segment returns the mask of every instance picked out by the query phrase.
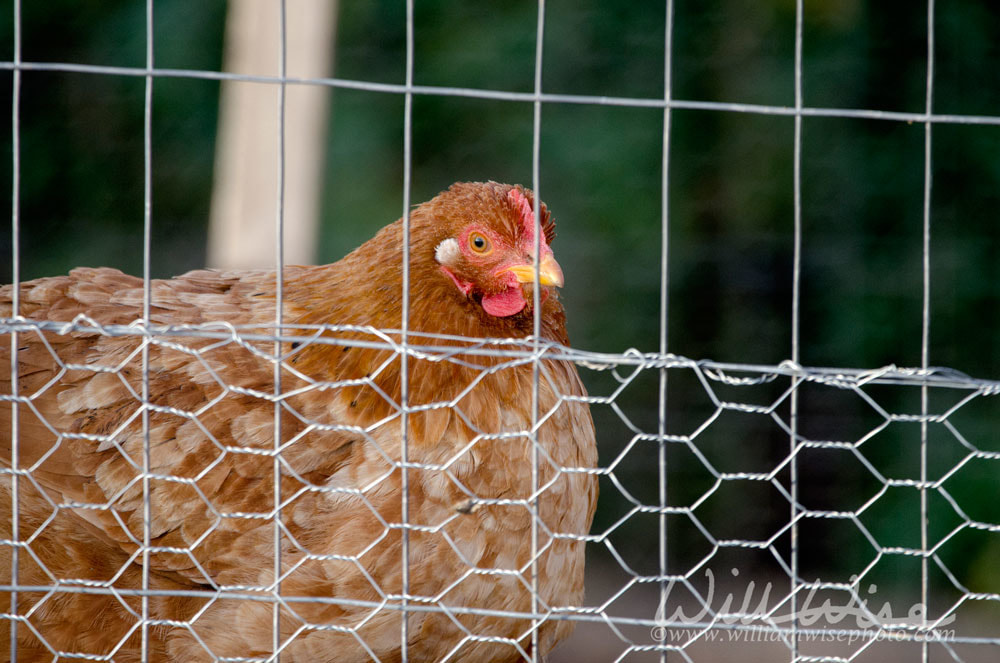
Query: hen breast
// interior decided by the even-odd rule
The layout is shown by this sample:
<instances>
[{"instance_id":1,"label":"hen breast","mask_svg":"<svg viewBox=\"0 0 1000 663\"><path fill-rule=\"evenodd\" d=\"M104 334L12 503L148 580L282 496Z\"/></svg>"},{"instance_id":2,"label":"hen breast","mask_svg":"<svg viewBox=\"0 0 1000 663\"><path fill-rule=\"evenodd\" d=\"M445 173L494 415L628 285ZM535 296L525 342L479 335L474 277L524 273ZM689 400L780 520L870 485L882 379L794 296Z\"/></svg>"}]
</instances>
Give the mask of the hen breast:
<instances>
[{"instance_id":1,"label":"hen breast","mask_svg":"<svg viewBox=\"0 0 1000 663\"><path fill-rule=\"evenodd\" d=\"M402 418L399 412L400 358L390 350L362 346L379 338L364 332L307 334L281 345L280 390L275 382L274 343L261 336L237 336L219 324L212 339L181 327L217 321L274 334L274 273L199 271L153 283L151 323L176 326L174 331L145 337L137 330L17 333L17 436L12 438L14 406L0 406L0 443L7 466L17 465L16 537L12 525L14 487L10 472L2 476L0 537L25 544L0 546L2 583L11 584L12 554L17 549L17 585L68 589L18 591L18 660L52 660L54 650L140 661L143 606L136 590L148 587L147 660L196 661L272 654L276 610L282 661L400 661L403 578ZM537 507L538 610L581 603L584 547L596 500L594 432L582 385L572 364L545 359L538 384L538 494L532 491L532 364L451 352L451 359L409 357L412 412L407 415L408 485L408 652L410 660L519 661L529 650L531 621L482 611L529 613L532 607L531 513ZM34 320L70 321L82 313L102 327L129 324L142 316L142 281L110 269L77 269L67 276L22 283L20 315ZM286 270L285 320L309 320L317 281L335 289L341 276L336 265ZM571 630L570 621L548 620L537 638L542 655ZM148 409L143 410L143 338L148 338ZM0 290L0 316L12 315L10 287ZM0 394L13 398L12 375L0 372ZM0 346L0 365L10 366L10 342ZM143 579L143 542L148 536L148 575ZM10 654L8 638L0 638L0 652ZM281 548L276 579L275 543Z\"/></svg>"}]
</instances>

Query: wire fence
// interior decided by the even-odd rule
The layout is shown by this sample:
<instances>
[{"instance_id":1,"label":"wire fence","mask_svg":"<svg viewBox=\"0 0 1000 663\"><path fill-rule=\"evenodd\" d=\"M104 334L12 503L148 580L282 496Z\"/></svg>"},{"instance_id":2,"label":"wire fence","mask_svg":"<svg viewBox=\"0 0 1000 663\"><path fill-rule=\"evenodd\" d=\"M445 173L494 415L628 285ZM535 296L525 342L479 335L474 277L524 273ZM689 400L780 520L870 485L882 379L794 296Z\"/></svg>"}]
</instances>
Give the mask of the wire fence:
<instances>
[{"instance_id":1,"label":"wire fence","mask_svg":"<svg viewBox=\"0 0 1000 663\"><path fill-rule=\"evenodd\" d=\"M664 96L656 99L554 94L542 90L545 2L538 3L534 92L414 85L413 1L408 1L405 84L324 78L275 77L157 68L153 55L153 1L147 0L146 66L134 68L22 60L20 2L15 0L13 59L0 65L12 74L12 203L13 287L0 331L9 339L11 388L0 400L10 404L9 458L3 472L11 505L4 536L10 655L15 660L161 660L167 650L188 660L325 660L432 660L539 660L572 623L577 633L551 660L785 660L794 661L993 660L1000 649L1000 632L992 620L1000 595L981 579L961 577L952 568L966 534L1000 537L1000 524L963 485L970 467L1000 463L981 406L1000 395L1000 382L930 365L932 137L941 124L1000 125L1000 116L934 114L934 0L928 2L926 106L923 113L808 107L802 97L803 2L796 2L794 107L683 100L671 96L673 2L666 2ZM273 324L253 327L221 321L165 325L154 323L152 164L152 93L162 78L225 80L277 85L314 85L400 95L404 98L403 234L409 238L413 97L459 97L533 104L532 187L541 201L546 183L540 175L542 109L550 103L662 108L663 122L659 347L593 353L544 340L539 305L531 338L477 339L413 332L409 325L409 245L403 250L402 310L398 329L292 324L283 318L282 204L277 210ZM791 116L795 121L791 346L786 361L773 365L697 361L673 354L668 334L670 237L669 198L671 115L677 109ZM142 78L145 82L144 271L136 321L117 325L83 313L65 321L23 316L19 256L20 89L23 76L40 71ZM813 116L922 124L924 128L922 361L919 367L846 368L801 366L802 121ZM532 369L530 426L477 429L462 400L485 380L526 365ZM608 440L599 466L567 463L540 442L541 430L569 409L586 405L598 423L612 421L624 431L622 444ZM303 442L344 432L362 439L382 470L344 485L317 482L296 452ZM578 478L595 478L625 506L609 526L586 532L551 527L544 503ZM524 439L528 452L514 496L484 496L457 468L478 445ZM115 451L117 475L101 498L70 490L57 495L48 487L63 452L80 444ZM333 547L305 537L296 509L321 498L369 510L366 539ZM86 578L62 574L56 547L72 530L117 525L122 559ZM578 546L611 573L588 577L586 598L571 606L550 602L543 566L560 546ZM79 596L103 596L103 608L127 615L104 644L87 643L45 622L45 616ZM412 425L429 412L448 412L476 429L469 446L434 460L411 456ZM462 517L479 510L514 520L526 519L519 563L481 557ZM81 433L74 410L54 411L46 403L83 384L121 392L122 413L106 431ZM384 352L385 362L364 378L332 382L297 365L297 358L323 345ZM304 406L305 399L365 388L378 393L387 414L370 427L351 426ZM206 550L225 541L239 556L238 538L227 535L268 522L273 555L262 568L212 568ZM213 470L225 461L270 474L258 502L216 502ZM468 369L476 376L442 400L412 401L411 368L429 364ZM271 431L266 445L249 445L219 436L227 402L263 403L271 409L255 426ZM417 495L430 476L468 497L440 521L423 522ZM199 465L174 472L162 456L165 420L203 447ZM198 367L202 399L165 398L154 383L169 365ZM880 461L885 431L914 426L904 453L915 460L903 477L886 472ZM197 529L184 540L163 538L163 491L199 508L175 515ZM760 431L788 439L780 456L756 459L731 450ZM432 584L412 576L430 541L451 565ZM77 340L119 342L104 360L77 361L64 352ZM631 390L652 394L657 415L651 426L633 417L621 395ZM859 492L831 498L819 491L816 458ZM552 375L557 366L574 366L590 396L559 392ZM472 600L454 590L484 577L515 598L508 602L487 594ZM374 494L392 478L400 482L399 509L387 516ZM374 577L367 570L372 555L397 554L398 577ZM842 547L850 551L836 570L811 564L810 551ZM331 596L311 590L333 581L322 574L351 576L364 586ZM696 412L674 412L667 397L677 386L700 396ZM878 514L897 490L916 498L907 514ZM378 373L399 363L399 400L382 390ZM756 527L730 517L755 500L765 514ZM43 451L22 455L20 439L41 433L49 441ZM907 591L875 597L886 577L903 577ZM635 464L655 468L656 486L635 485ZM885 536L884 522L901 519L904 537ZM20 378L42 369L46 379L22 389ZM666 489L676 475L685 487L681 497ZM150 571L159 564L176 574L165 581ZM165 610L173 598L187 610Z\"/></svg>"}]
</instances>

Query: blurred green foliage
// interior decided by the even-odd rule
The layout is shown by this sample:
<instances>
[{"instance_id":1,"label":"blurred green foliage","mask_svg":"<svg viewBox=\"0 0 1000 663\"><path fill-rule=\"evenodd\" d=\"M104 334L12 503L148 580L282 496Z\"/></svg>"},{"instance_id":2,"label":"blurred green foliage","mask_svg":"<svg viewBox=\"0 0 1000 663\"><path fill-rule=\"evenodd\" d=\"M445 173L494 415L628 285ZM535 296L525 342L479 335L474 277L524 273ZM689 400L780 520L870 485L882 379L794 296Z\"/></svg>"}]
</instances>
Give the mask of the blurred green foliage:
<instances>
[{"instance_id":1,"label":"blurred green foliage","mask_svg":"<svg viewBox=\"0 0 1000 663\"><path fill-rule=\"evenodd\" d=\"M687 357L772 364L790 357L793 242L793 117L703 110L676 110L671 117L669 176L669 348ZM810 117L803 120L801 358L804 365L863 367L920 365L925 125L885 120ZM611 352L658 349L663 112L653 109L553 102L541 108L541 193L555 214L571 336L577 347ZM135 272L141 268L144 78L128 76L24 72L21 107L21 278L62 273L78 264L108 264ZM938 123L933 129L930 361L982 377L1000 378L1000 127ZM903 1L824 0L805 4L802 80L805 106L923 112L926 92L926 7ZM677 1L672 59L673 96L678 99L793 106L795 3L791 0ZM338 89L333 94L319 259L334 261L402 213L403 98L394 94ZM664 3L553 0L547 3L543 82L545 92L662 99L664 81ZM154 275L167 276L203 265L219 86L202 80L157 78L153 108ZM413 99L413 203L425 200L457 180L494 179L531 185L533 104L421 94ZM537 5L526 0L486 3L416 2L414 76L417 85L533 91ZM24 60L144 67L146 3L135 0L88 2L23 3ZM933 109L938 113L996 115L1000 103L1000 6L971 0L952 0L937 13ZM399 0L346 1L339 8L335 76L401 84L405 75L405 10ZM226 5L221 0L157 0L155 38L157 67L219 70ZM788 435L767 417L725 412L697 441L707 460L722 471L769 471L788 454ZM767 539L788 521L788 501L765 483L731 482L695 511L717 536ZM803 504L812 509L857 509L882 487L854 454L845 450L806 450L798 456ZM851 393L806 386L800 391L800 430L810 438L855 441L882 422L870 407ZM807 519L802 526L803 576L857 571L873 560L874 549L851 523ZM958 535L939 551L953 573L976 591L999 591L997 533ZM919 546L919 498L915 488L890 489L860 520L883 545ZM889 478L919 478L919 425L893 424L861 446L865 459ZM957 502L986 522L1000 523L996 460L965 464L945 485ZM668 432L692 432L715 411L693 374L670 373ZM713 485L701 461L682 445L668 446L670 503L690 504ZM1000 409L995 398L979 399L950 419L971 444L997 452ZM656 503L655 444L641 442L615 472L646 503ZM613 536L640 571L655 572L655 524L634 517ZM640 430L656 432L657 375L640 375L618 403ZM670 518L670 565L684 569L707 553L705 538L684 518ZM594 408L604 465L624 449L632 435L611 408ZM953 433L931 425L930 477L938 478L965 456ZM605 482L596 530L608 527L629 508L616 487ZM932 542L959 523L953 509L935 493L930 504ZM916 390L885 388L874 398L889 411L919 411ZM771 402L788 384L779 382L729 394L732 400ZM12 11L0 8L0 58L12 58ZM9 127L11 72L0 73L0 118ZM594 393L611 393L607 375L584 375ZM10 237L0 236L4 280L10 277ZM931 404L943 411L961 395L943 394ZM10 159L2 160L0 181L11 182ZM933 567L933 581L944 588L949 582ZM902 573L888 560L886 576ZM769 555L760 568L776 570Z\"/></svg>"},{"instance_id":2,"label":"blurred green foliage","mask_svg":"<svg viewBox=\"0 0 1000 663\"><path fill-rule=\"evenodd\" d=\"M26 279L66 272L76 265L111 265L136 274L142 270L144 77L140 77L56 72L25 72L22 77L20 116L22 278ZM203 266L213 164L219 85L211 81L160 78L153 87L153 270L160 277ZM107 0L98 4L58 0L48 3L22 2L22 60L142 68L146 59L146 3L133 0ZM220 0L184 2L156 2L154 44L157 67L220 70L225 3ZM13 14L10 1L0 5L0 57L9 60L13 57ZM11 72L4 72L1 113L4 126L11 126ZM10 279L10 235L6 232L0 240L4 283ZM6 157L0 165L2 181L11 182L11 160ZM10 186L0 191L4 208L9 210ZM10 155L11 132L3 133L4 154Z\"/></svg>"}]
</instances>

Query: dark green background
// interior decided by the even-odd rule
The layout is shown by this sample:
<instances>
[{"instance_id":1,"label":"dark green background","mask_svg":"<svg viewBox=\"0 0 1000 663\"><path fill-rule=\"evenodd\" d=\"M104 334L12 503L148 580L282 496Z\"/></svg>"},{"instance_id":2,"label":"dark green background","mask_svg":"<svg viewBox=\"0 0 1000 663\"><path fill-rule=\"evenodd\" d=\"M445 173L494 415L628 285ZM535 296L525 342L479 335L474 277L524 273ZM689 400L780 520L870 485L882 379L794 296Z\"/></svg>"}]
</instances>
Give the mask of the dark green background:
<instances>
[{"instance_id":1,"label":"dark green background","mask_svg":"<svg viewBox=\"0 0 1000 663\"><path fill-rule=\"evenodd\" d=\"M672 114L670 165L669 350L691 358L774 364L791 356L794 120L789 116L679 109ZM801 360L806 366L919 366L921 342L924 124L847 118L805 118L803 122ZM540 188L559 225L555 249L566 275L564 294L574 346L604 352L659 348L662 110L551 103L542 108ZM60 274L81 263L141 271L143 172L143 78L121 76L24 72L21 109L21 278ZM983 378L1000 378L1000 127L937 123L933 132L930 362ZM805 3L803 101L808 107L924 112L926 88L926 8L921 2L826 0ZM794 104L794 0L679 0L674 17L673 79L675 99L789 106ZM399 95L338 89L333 92L319 254L322 261L335 260L401 214L404 100ZM153 274L165 277L203 265L220 86L210 80L156 79L153 112ZM543 87L547 93L663 98L664 3L555 0L547 3ZM414 80L421 85L533 91L536 7L532 2L459 3L433 0L416 2ZM494 179L531 185L532 104L418 94L413 103L413 202L425 200L457 180ZM138 67L145 63L145 3L137 0L24 2L24 60ZM961 115L1000 115L1000 5L954 0L938 3L934 111ZM401 1L341 2L334 70L340 78L404 83L405 11ZM220 70L225 2L158 0L154 57L159 67ZM788 455L788 435L768 416L726 412L695 441L709 463L724 472L769 472ZM694 511L706 528L720 538L767 540L788 521L788 501L767 482L728 481ZM802 504L811 509L854 510L869 501L883 486L850 449L806 449L798 456ZM874 549L851 520L807 519L802 524L802 576L846 580L876 558ZM807 384L800 392L801 432L811 439L856 442L884 420L852 392ZM965 529L938 550L949 570L973 592L1000 592L1000 534ZM881 545L919 547L919 497L916 488L891 488L858 518ZM889 479L919 479L919 424L893 423L859 447L864 459ZM971 519L1000 524L997 460L972 460L942 485ZM715 410L690 370L670 372L668 432L691 432ZM715 479L688 446L669 445L669 502L687 506L712 487ZM997 396L976 399L949 419L971 446L1000 452ZM638 572L656 573L655 516L639 516L620 525L609 538ZM638 443L616 469L616 476L639 500L656 504L655 443ZM641 374L617 402L637 428L656 432L657 375ZM686 570L712 548L687 517L670 517L669 565ZM889 554L866 576L911 598L918 595L919 561ZM929 477L939 479L969 453L943 424L931 424ZM595 408L603 465L612 461L632 437L616 412L605 406ZM867 390L889 413L919 413L919 389L880 387ZM720 551L717 563L781 577L770 552ZM940 494L931 492L931 544L964 521ZM608 527L630 508L612 482L605 480L595 532ZM767 404L788 385L780 381L752 389L719 388L719 398ZM949 607L960 592L932 562L933 608ZM9 0L0 4L0 59L12 59L12 12ZM11 72L0 73L0 123L9 127ZM941 413L965 393L934 391L930 410ZM584 372L592 393L607 395L613 386L608 376ZM616 564L599 544L591 568L611 574ZM0 235L2 278L10 279L10 236ZM10 159L2 158L0 182L10 182ZM10 186L0 187L0 206L9 207ZM788 536L780 536L774 550L786 555ZM3 132L3 154L10 155L10 133Z\"/></svg>"}]
</instances>

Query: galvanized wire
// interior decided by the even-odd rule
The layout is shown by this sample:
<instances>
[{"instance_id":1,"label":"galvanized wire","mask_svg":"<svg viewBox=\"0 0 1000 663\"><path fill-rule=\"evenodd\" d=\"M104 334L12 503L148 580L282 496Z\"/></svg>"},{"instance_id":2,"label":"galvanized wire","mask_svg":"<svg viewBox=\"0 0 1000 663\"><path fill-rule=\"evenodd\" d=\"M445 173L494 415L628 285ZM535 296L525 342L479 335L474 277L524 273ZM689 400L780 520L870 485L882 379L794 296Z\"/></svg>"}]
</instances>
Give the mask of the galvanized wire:
<instances>
[{"instance_id":1,"label":"galvanized wire","mask_svg":"<svg viewBox=\"0 0 1000 663\"><path fill-rule=\"evenodd\" d=\"M982 449L965 439L951 420L971 403L1000 396L1000 381L973 378L946 369L885 367L869 370L805 367L789 361L776 365L746 365L699 361L671 354L630 351L615 355L586 352L535 339L417 338L404 346L398 333L372 329L366 347L378 347L415 359L474 365L475 356L500 355L506 360L488 371L537 362L540 356L575 364L584 376L611 372L616 387L586 397L592 408L618 409L622 394L646 371L694 376L712 407L701 426L687 433L670 433L633 426L633 437L619 455L600 467L561 467L563 473L584 472L608 480L632 503L626 514L606 528L586 534L556 533L609 551L629 578L609 599L592 605L549 606L524 612L448 604L447 596L388 595L378 603L333 596L296 596L274 591L274 586L213 586L203 591L124 589L113 583L59 577L53 585L20 586L15 579L0 589L13 592L90 593L140 597L193 596L272 602L277 607L304 602L394 610L408 614L438 611L453 615L479 614L546 622L557 620L602 624L620 637L624 654L684 652L698 633L736 631L746 634L766 631L794 648L794 643L832 631L797 623L794 612L780 612L802 596L792 593L764 612L718 604L705 596L702 613L697 619L664 615L641 617L622 613L616 599L636 587L666 585L668 592L683 587L696 596L705 595L696 580L711 558L727 550L768 550L781 561L779 539L805 518L850 522L863 532L874 550L874 561L850 582L796 578L798 593L835 589L849 598L848 607L871 620L867 628L834 629L857 639L861 648L891 636L898 643L918 643L931 636L934 646L1000 646L1000 637L941 631L941 626L968 601L1000 602L999 594L972 591L956 579L938 553L965 529L1000 533L1000 523L975 520L953 494L949 482L964 465L975 460L1000 461L1000 452ZM830 449L854 454L881 488L855 509L816 509L797 502L780 477L792 458L791 454L768 471L733 471L716 466L698 447L726 411L747 414L769 421L791 437L797 454L803 449ZM84 319L64 322L0 319L0 333L23 335L93 333L134 338L151 349L170 349L202 357L231 344L255 352L259 361L306 380L306 386L286 393L252 392L222 383L232 393L246 393L271 402L286 415L316 427L324 426L295 411L291 399L307 390L332 391L349 383L316 380L296 370L291 353L278 358L257 348L253 340L282 338L276 329L220 334L218 324L153 329L139 320L132 326L102 327ZM924 557L947 573L963 597L926 623L895 623L865 605L862 586L875 563L890 556ZM882 472L864 456L869 437L892 423L930 424L949 431L969 450L962 459L935 479L891 477ZM906 487L935 493L950 503L961 524L930 548L884 545L861 520L891 488ZM693 567L647 574L631 568L616 537L622 526L639 514L688 517L711 547L708 556ZM713 484L701 498L689 504L644 503L634 497L621 466L646 442L687 447L696 455ZM794 508L795 517L766 539L721 538L701 519L699 508L726 485L754 482L773 486ZM874 412L873 430L855 439L813 440L793 431L784 407L803 384L854 395ZM922 388L953 395L947 408L932 412L885 408L869 390L884 386ZM418 405L399 403L390 418L355 432L365 437L395 418L432 408L450 408L461 415L462 393L447 401ZM687 644L649 642L627 631L635 626L690 633ZM296 494L286 495L271 513L254 514L213 512L220 522L228 518L270 518L304 491L346 491L338 487L306 486ZM33 393L0 395L0 401L31 405L59 382L57 378ZM70 364L52 352L52 363L60 370L118 372L123 367ZM148 410L196 420L211 404L191 412L148 403ZM285 445L253 452L273 458L283 472L295 472L282 458ZM475 499L483 504L521 505L531 509L535 495L525 499ZM0 474L28 478L45 460L41 459L29 467L0 469ZM147 480L182 482L197 487L195 481L153 471L142 473ZM61 503L57 509L84 508L114 511L114 499L102 504ZM448 472L448 464L408 462L408 470ZM298 347L297 353L311 344L359 344L318 335ZM775 396L768 402L752 403L755 388L775 387ZM142 546L143 554L187 551L183 548ZM816 609L807 596L796 608L802 615ZM116 432L86 438L114 445ZM31 555L31 541L10 540L0 544L20 546ZM440 533L447 523L409 528ZM224 452L245 453L249 450L216 442ZM170 624L143 616L145 626ZM732 398L733 390L745 390L747 399ZM316 332L342 330L337 327L318 326ZM80 435L52 429L65 439ZM498 434L513 439L529 431ZM11 620L30 629L30 621ZM498 437L487 430L482 439Z\"/></svg>"},{"instance_id":2,"label":"galvanized wire","mask_svg":"<svg viewBox=\"0 0 1000 663\"><path fill-rule=\"evenodd\" d=\"M413 81L413 2L407 1L406 81L402 85L333 78L303 78L286 76L284 14L282 9L281 60L277 77L155 67L153 55L153 1L146 0L146 67L117 67L72 63L22 61L20 42L20 1L14 0L14 60L0 63L0 70L13 72L12 163L13 317L0 320L0 334L11 338L13 391L0 397L13 408L12 466L0 469L13 483L11 538L0 543L12 549L11 583L0 587L12 596L8 613L12 656L16 657L18 628L28 628L44 639L18 605L18 593L114 595L141 598L142 658L147 658L147 634L150 626L192 627L150 618L149 598L170 596L269 602L274 605L273 652L269 657L237 660L277 660L284 645L277 620L280 609L302 602L399 611L401 658L408 661L408 615L429 612L531 620L529 660L538 660L538 626L562 620L602 626L620 640L620 658L648 652L692 661L691 649L713 632L767 633L778 637L792 661L852 661L884 637L904 645L919 644L924 662L929 660L930 644L940 645L953 660L965 660L957 646L970 646L994 656L1000 647L1000 634L972 635L940 630L968 602L1000 603L1000 594L965 587L939 553L964 530L1000 533L1000 523L975 519L945 484L972 460L1000 461L1000 452L985 450L966 438L952 419L971 404L1000 396L1000 380L929 365L932 131L937 124L1000 126L1000 116L934 114L934 1L928 1L926 106L923 113L806 106L802 91L803 2L796 2L794 107L676 99L671 88L673 2L666 0L663 98L612 97L545 93L542 87L545 6L539 3L533 92L417 85ZM283 141L284 89L291 84L371 91L404 96L404 236L408 237L412 165L412 105L414 96L460 97L529 103L533 105L532 183L540 206L542 113L547 104L574 104L663 109L659 348L655 353L634 349L594 352L560 346L540 338L539 287L535 288L534 336L526 339L475 339L413 332L409 327L409 245L403 252L403 306L399 329L284 324L280 312L283 287ZM152 225L152 88L159 78L254 82L279 86L278 206L276 212L277 317L272 327L241 327L221 322L193 325L163 326L150 324ZM143 316L130 325L102 325L82 315L71 322L23 319L18 312L20 201L20 84L23 73L41 71L145 78ZM668 352L670 219L668 215L671 111L678 109L794 117L792 343L788 361L770 365L694 360ZM803 243L801 173L803 120L820 117L923 123L925 130L923 209L923 299L920 367L813 367L800 365L801 258ZM18 405L40 413L32 405L55 381L28 395L16 389L18 338L76 333L135 338L141 347L142 389L132 394L140 405L145 441L142 469L144 528L135 561L143 559L142 587L128 590L109 583L58 577L49 585L22 585L18 578L19 556L37 558L18 527L18 487L45 459L23 468L17 457ZM334 596L295 596L281 592L281 507L298 497L281 495L278 476L293 469L282 459L281 417L296 417L319 429L329 425L307 420L289 404L294 392L282 391L281 374L293 374L311 390L334 390L351 382L326 382L300 373L280 348L293 339L301 347L323 344L386 349L401 358L403 392L389 419L398 418L403 438L402 457L392 462L403 474L402 522L387 524L401 529L403 558L401 594L370 602ZM409 522L407 479L409 470L448 472L448 464L417 463L408 459L407 416L433 408L451 408L461 415L460 400L476 383L448 401L417 405L408 402L407 361L420 359L473 367L483 355L504 360L483 374L514 366L533 366L532 428L528 432L483 432L482 439L527 436L534 441L530 499L478 499L483 504L521 505L532 513L530 611L520 612L449 604L446 597L412 595L409 581L410 531L442 532L444 525L426 526ZM274 404L274 448L254 451L273 459L275 509L269 514L222 513L213 509L220 522L226 518L271 518L274 522L274 578L270 586L211 586L204 590L151 590L147 561L152 553L190 551L151 545L149 481L195 482L150 470L149 415L163 412L196 421L204 410L185 411L149 402L149 350L166 347L197 357L227 344L239 346L273 368L273 392L249 392L214 375L227 394L248 394ZM603 467L559 467L562 473L587 473L608 481L630 505L628 512L601 532L557 535L605 549L628 578L608 599L589 605L541 606L537 594L538 512L540 450L536 426L549 414L537 411L542 359L573 363L584 374L611 373L617 386L582 399L595 408L609 408L633 434L621 452ZM715 555L728 550L770 551L783 571L790 591L765 612L711 605L694 579ZM930 572L932 563L961 596L931 619L925 610L918 623L895 623L866 606L862 584L877 562L892 556L920 558L920 598L925 607L931 599ZM698 508L727 484L755 482L772 486L789 504L788 521L767 539L720 538L699 517ZM848 582L802 578L798 546L799 528L806 518L848 522L857 527L874 549L874 560ZM778 427L788 438L788 454L770 470L725 470L715 466L699 446L723 414L732 412L758 417ZM851 453L881 488L854 509L808 509L798 494L804 478L798 459L806 448ZM868 406L877 423L858 438L811 439L799 430L799 394L806 385L848 394ZM897 487L916 488L920 494L920 546L885 545L862 523L861 516ZM918 477L887 477L865 455L865 443L892 423L920 424L920 469ZM703 388L710 412L699 426L686 433L668 432L667 380L682 372ZM615 534L636 514L657 515L657 573L643 573L631 568L614 541ZM621 611L615 602L634 588L655 586L661 607L676 587L684 587L704 609L695 620L651 613L642 618ZM670 472L666 452L673 445L687 449L711 479L711 488L692 504L669 504L666 489ZM808 593L819 589L845 593L852 608L871 622L866 628L810 627L804 623ZM667 517L687 517L711 548L705 559L692 567L673 569L668 563ZM621 394L647 370L659 376L656 429L647 430L633 423L621 407ZM657 502L636 499L622 467L645 441L657 445ZM929 427L946 431L966 452L935 479L929 477ZM961 522L932 546L928 529L928 495L941 496ZM857 638L858 645L846 655L806 656L799 645L834 632ZM876 386L920 388L920 410L890 408L870 392ZM70 370L118 373L122 367L70 364L49 349L58 375ZM732 390L749 392L763 385L777 386L777 396L766 402L732 399ZM633 629L675 629L691 637L673 642L636 636ZM931 412L929 396L942 391L956 395L948 409ZM62 503L55 509L114 509L114 499L104 504ZM85 437L117 446L114 436L86 436L50 429L60 439ZM535 214L535 262L537 275L540 214ZM323 334L346 331L365 335L347 340ZM52 652L58 656L100 659L82 652ZM785 560L779 540L786 534L791 542ZM272 342L273 355L259 350L258 342ZM225 452L248 452L216 442ZM370 440L370 428L355 431ZM302 490L346 490L311 486Z\"/></svg>"}]
</instances>

